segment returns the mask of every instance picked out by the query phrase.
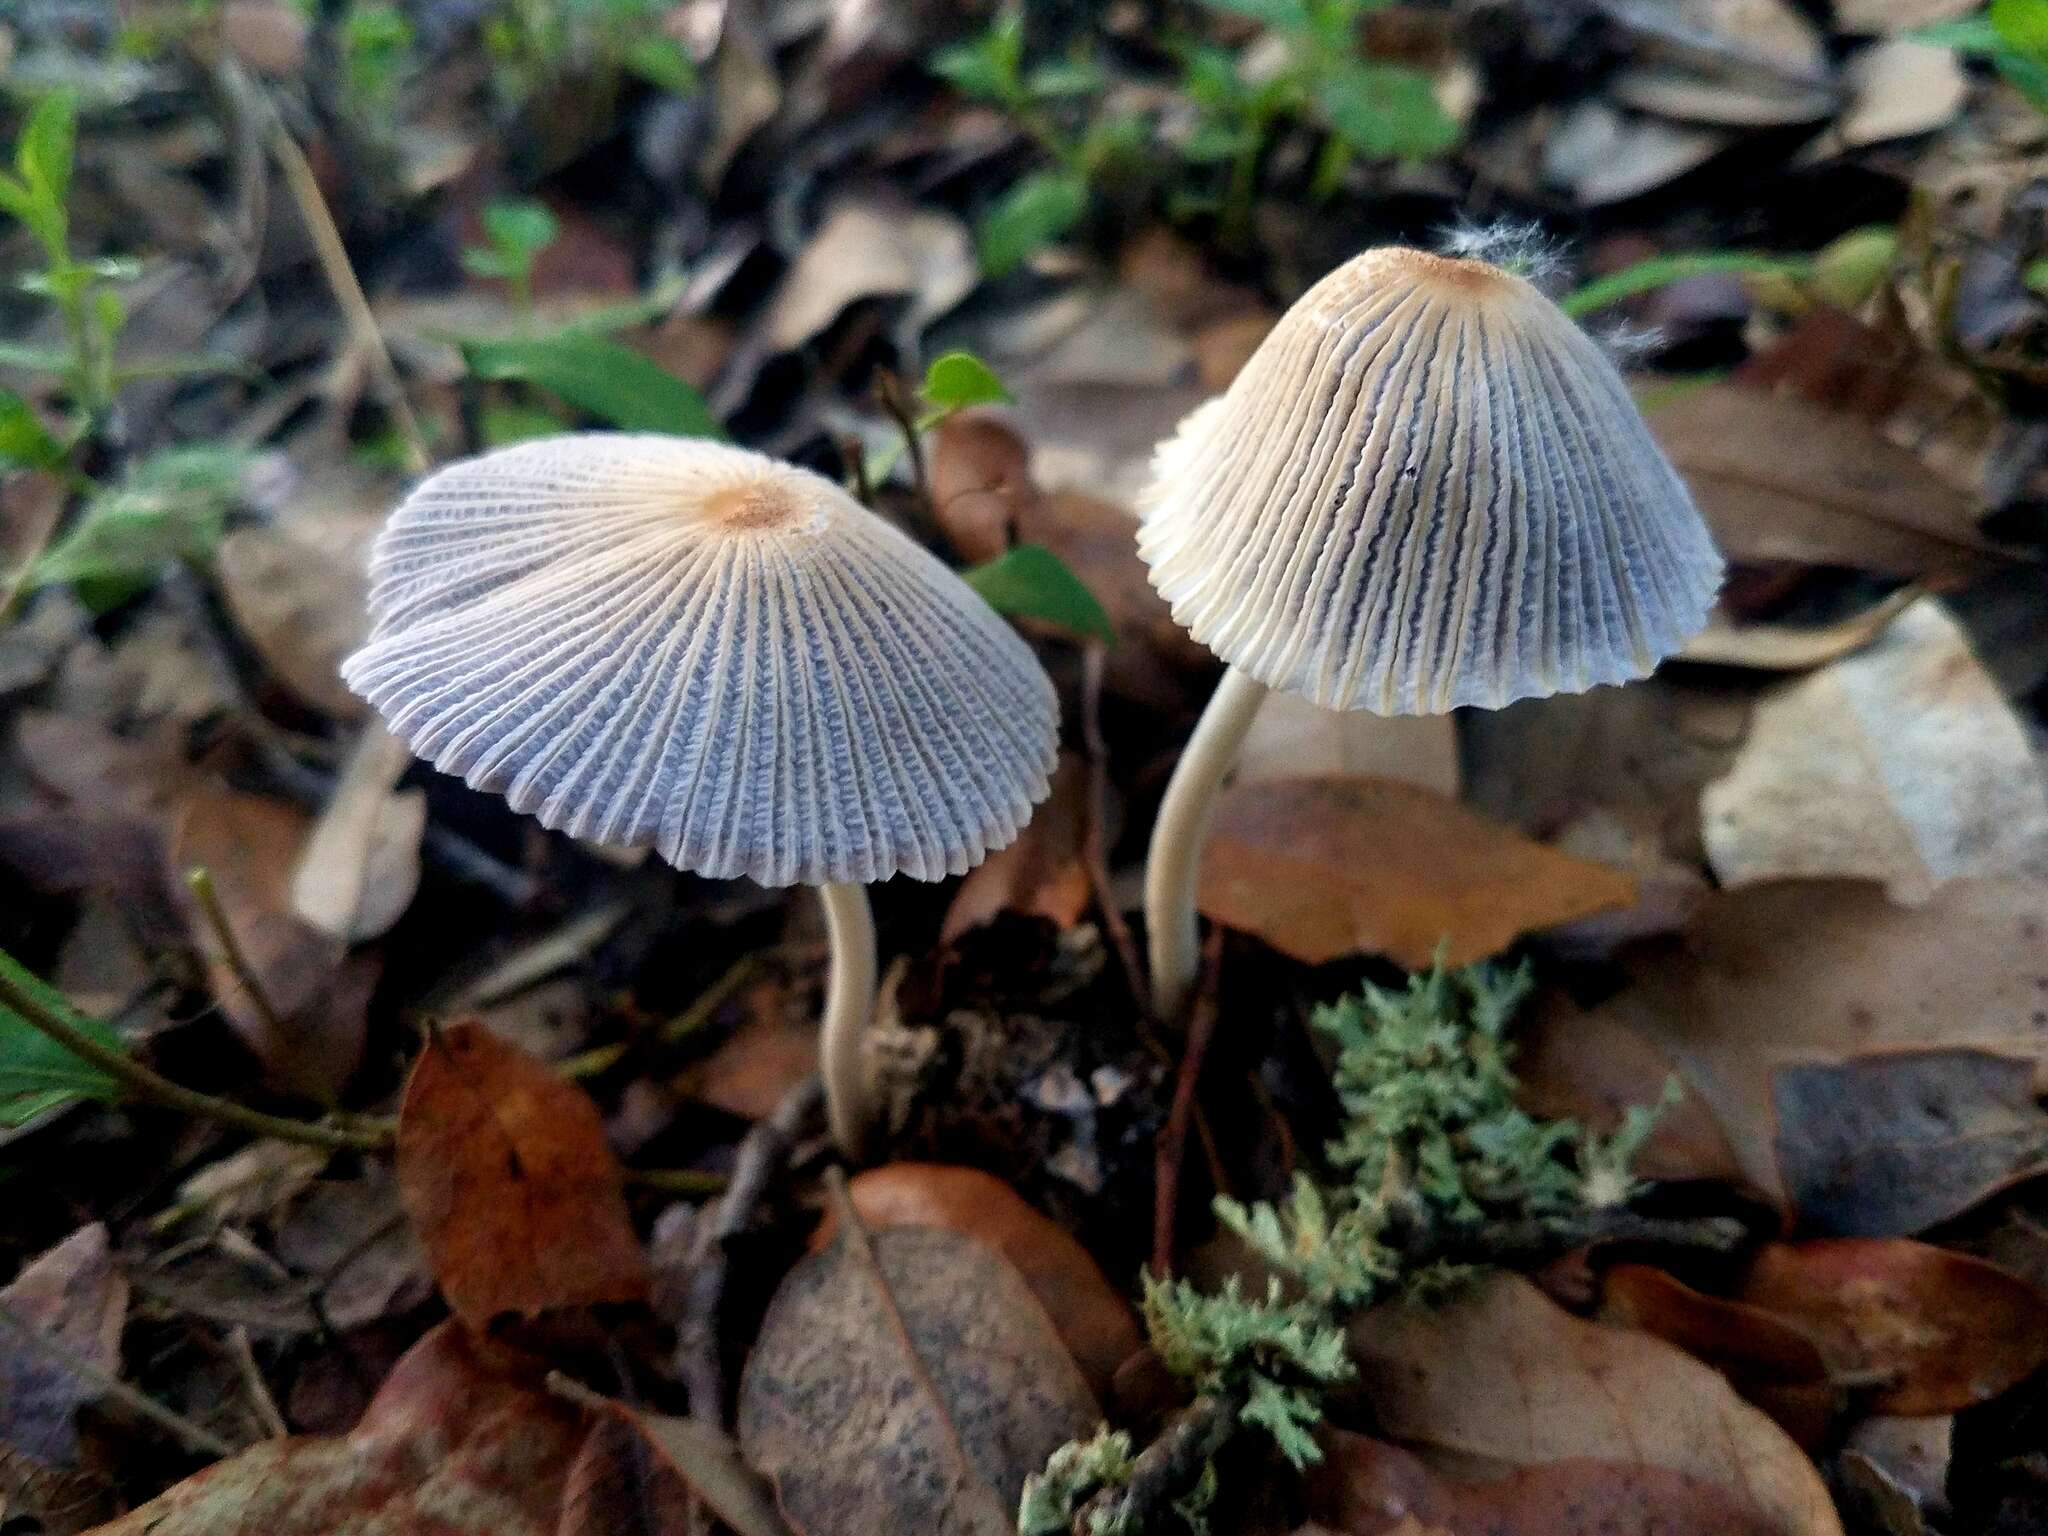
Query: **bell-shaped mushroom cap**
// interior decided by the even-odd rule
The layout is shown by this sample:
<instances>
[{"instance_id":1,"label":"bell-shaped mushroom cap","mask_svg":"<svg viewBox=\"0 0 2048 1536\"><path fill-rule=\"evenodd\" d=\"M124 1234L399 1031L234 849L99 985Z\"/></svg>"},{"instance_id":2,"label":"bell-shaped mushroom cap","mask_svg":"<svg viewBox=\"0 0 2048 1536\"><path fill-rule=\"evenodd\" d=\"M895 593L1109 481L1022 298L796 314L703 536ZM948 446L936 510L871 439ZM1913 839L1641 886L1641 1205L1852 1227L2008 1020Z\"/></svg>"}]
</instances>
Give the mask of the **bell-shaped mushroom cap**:
<instances>
[{"instance_id":1,"label":"bell-shaped mushroom cap","mask_svg":"<svg viewBox=\"0 0 2048 1536\"><path fill-rule=\"evenodd\" d=\"M1215 653L1259 681L1330 707L1427 714L1642 677L1704 624L1723 566L1681 480L1653 439L1611 361L1559 309L1522 278L1480 262L1390 247L1366 252L1322 279L1283 317L1225 394L1199 408L1158 451L1138 546L1177 620Z\"/></svg>"},{"instance_id":2,"label":"bell-shaped mushroom cap","mask_svg":"<svg viewBox=\"0 0 2048 1536\"><path fill-rule=\"evenodd\" d=\"M601 844L655 847L668 862L716 878L747 876L766 885L872 882L900 872L928 880L963 871L1015 837L1047 789L1058 735L1055 692L1029 647L976 593L926 551L822 477L743 449L698 440L590 433L533 441L450 466L423 482L392 516L372 553L371 638L344 665L343 676L423 758L550 826Z\"/></svg>"}]
</instances>

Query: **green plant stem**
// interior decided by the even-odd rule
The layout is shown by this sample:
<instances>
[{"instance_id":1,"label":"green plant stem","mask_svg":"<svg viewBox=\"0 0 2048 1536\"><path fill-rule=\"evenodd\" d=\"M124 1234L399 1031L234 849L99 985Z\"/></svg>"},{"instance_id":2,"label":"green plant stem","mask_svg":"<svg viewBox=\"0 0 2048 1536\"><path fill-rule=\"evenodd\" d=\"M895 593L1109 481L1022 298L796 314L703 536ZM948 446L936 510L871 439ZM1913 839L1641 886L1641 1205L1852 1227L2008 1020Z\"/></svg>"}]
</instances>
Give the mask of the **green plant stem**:
<instances>
[{"instance_id":1,"label":"green plant stem","mask_svg":"<svg viewBox=\"0 0 2048 1536\"><path fill-rule=\"evenodd\" d=\"M1558 300L1565 313L1576 318L1592 313L1633 296L1692 277L1720 273L1805 277L1812 271L1812 258L1743 251L1717 251L1652 257L1587 284Z\"/></svg>"},{"instance_id":2,"label":"green plant stem","mask_svg":"<svg viewBox=\"0 0 2048 1536\"><path fill-rule=\"evenodd\" d=\"M185 881L221 949L225 963L249 997L263 1025L275 1037L286 1033L283 1018L274 1006L239 942L223 908L209 870L201 865L187 870Z\"/></svg>"},{"instance_id":3,"label":"green plant stem","mask_svg":"<svg viewBox=\"0 0 2048 1536\"><path fill-rule=\"evenodd\" d=\"M660 1044L672 1046L686 1040L707 1026L720 1008L758 971L765 958L762 952L752 952L741 956L684 1010L661 1024L653 1033ZM615 1066L633 1045L629 1038L587 1050L563 1060L559 1070L574 1081L596 1076Z\"/></svg>"},{"instance_id":4,"label":"green plant stem","mask_svg":"<svg viewBox=\"0 0 2048 1536\"><path fill-rule=\"evenodd\" d=\"M320 1123L270 1114L177 1084L127 1055L78 1030L42 1002L0 973L0 1004L77 1056L95 1066L128 1088L136 1097L190 1115L266 1137L335 1150L382 1151L394 1144L395 1124L350 1116Z\"/></svg>"}]
</instances>

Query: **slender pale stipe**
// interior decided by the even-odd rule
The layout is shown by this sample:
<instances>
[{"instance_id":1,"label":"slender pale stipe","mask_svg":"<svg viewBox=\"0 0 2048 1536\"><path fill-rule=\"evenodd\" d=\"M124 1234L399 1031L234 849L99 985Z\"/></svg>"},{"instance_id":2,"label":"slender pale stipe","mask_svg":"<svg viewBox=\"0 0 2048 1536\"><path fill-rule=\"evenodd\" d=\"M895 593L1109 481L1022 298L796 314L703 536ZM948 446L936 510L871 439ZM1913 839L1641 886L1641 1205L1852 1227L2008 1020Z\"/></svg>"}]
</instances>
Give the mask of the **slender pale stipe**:
<instances>
[{"instance_id":1,"label":"slender pale stipe","mask_svg":"<svg viewBox=\"0 0 2048 1536\"><path fill-rule=\"evenodd\" d=\"M1177 620L1232 668L1214 705L1229 725L1195 740L1240 740L1252 709L1239 676L1329 707L1387 714L1442 713L1644 677L1705 623L1723 567L1688 494L1603 351L1525 279L1484 263L1389 247L1367 252L1329 274L1286 313L1225 394L1197 409L1159 450L1142 510L1139 551ZM1194 891L1199 855L1173 840L1200 832L1230 756L1190 751L1179 768L1153 848L1147 898L1157 1007L1173 1014L1193 977Z\"/></svg>"}]
</instances>

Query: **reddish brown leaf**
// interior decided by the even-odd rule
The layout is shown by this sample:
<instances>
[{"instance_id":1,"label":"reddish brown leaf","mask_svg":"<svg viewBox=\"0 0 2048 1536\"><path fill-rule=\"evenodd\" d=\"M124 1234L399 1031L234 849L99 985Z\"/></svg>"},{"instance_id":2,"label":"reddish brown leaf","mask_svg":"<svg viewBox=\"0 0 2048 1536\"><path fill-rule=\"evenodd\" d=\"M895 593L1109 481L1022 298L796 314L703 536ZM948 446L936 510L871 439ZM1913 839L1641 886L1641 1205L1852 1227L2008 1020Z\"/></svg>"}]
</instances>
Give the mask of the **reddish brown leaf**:
<instances>
[{"instance_id":1,"label":"reddish brown leaf","mask_svg":"<svg viewBox=\"0 0 2048 1536\"><path fill-rule=\"evenodd\" d=\"M442 1291L457 1316L479 1331L506 1313L529 1316L553 1309L645 1299L649 1281L646 1257L629 1219L620 1174L595 1107L580 1089L471 1021L438 1032L416 1062L400 1110L396 1160L401 1197Z\"/></svg>"},{"instance_id":2,"label":"reddish brown leaf","mask_svg":"<svg viewBox=\"0 0 2048 1536\"><path fill-rule=\"evenodd\" d=\"M942 1164L898 1163L859 1174L848 1185L855 1207L871 1227L927 1226L944 1228L979 1239L1009 1259L1045 1309L1099 1399L1110 1399L1117 1368L1142 1347L1143 1339L1127 1299L1112 1286L1085 1248L1061 1227L1030 1206L1005 1183L979 1170ZM811 1242L815 1253L836 1237L837 1220L830 1212Z\"/></svg>"},{"instance_id":3,"label":"reddish brown leaf","mask_svg":"<svg viewBox=\"0 0 2048 1536\"><path fill-rule=\"evenodd\" d=\"M123 1518L101 1528L99 1536L333 1536L342 1531L376 1531L382 1536L554 1536L564 1478L584 1432L577 1412L547 1396L527 1374L451 1322L430 1332L394 1367L354 1430L345 1436L304 1436L268 1441L195 1475Z\"/></svg>"},{"instance_id":4,"label":"reddish brown leaf","mask_svg":"<svg viewBox=\"0 0 2048 1536\"><path fill-rule=\"evenodd\" d=\"M787 1276L770 1305L743 1377L738 1416L740 1441L749 1462L772 1479L783 1514L803 1536L833 1536L842 1532L915 1532L922 1536L1011 1536L1022 1482L1059 1444L1092 1431L1101 1411L1048 1318L1017 1272L993 1249L953 1231L896 1227L872 1233L843 1229L831 1248L802 1260Z\"/></svg>"},{"instance_id":5,"label":"reddish brown leaf","mask_svg":"<svg viewBox=\"0 0 2048 1536\"><path fill-rule=\"evenodd\" d=\"M1447 965L1461 965L1491 957L1524 933L1632 902L1636 885L1624 872L1547 849L1431 790L1393 780L1350 777L1300 777L1238 785L1225 793L1217 809L1200 878L1200 908L1211 919L1256 936L1295 958L1314 965L1358 953L1380 953L1411 969L1429 966L1441 943Z\"/></svg>"},{"instance_id":6,"label":"reddish brown leaf","mask_svg":"<svg viewBox=\"0 0 2048 1536\"><path fill-rule=\"evenodd\" d=\"M757 1120L768 1116L794 1085L818 1069L818 1032L817 1016L807 1000L792 996L791 989L781 977L770 975L753 980L741 989L733 1003L744 1015L721 1045L677 1074L673 1082L678 1091L746 1120Z\"/></svg>"},{"instance_id":7,"label":"reddish brown leaf","mask_svg":"<svg viewBox=\"0 0 2048 1536\"><path fill-rule=\"evenodd\" d=\"M1883 1381L1870 1411L1887 1415L1923 1416L1956 1412L2004 1392L2048 1362L2048 1296L2032 1284L1978 1259L1907 1239L1843 1239L1765 1246L1736 1294L1742 1302L1785 1319L1813 1336L1834 1372L1845 1378Z\"/></svg>"},{"instance_id":8,"label":"reddish brown leaf","mask_svg":"<svg viewBox=\"0 0 2048 1536\"><path fill-rule=\"evenodd\" d=\"M1821 1351L1804 1332L1761 1308L1697 1292L1663 1271L1647 1265L1625 1264L1612 1267L1603 1278L1600 1320L1650 1333L1718 1369L1744 1397L1771 1415L1795 1440L1810 1451L1819 1450L1840 1404Z\"/></svg>"},{"instance_id":9,"label":"reddish brown leaf","mask_svg":"<svg viewBox=\"0 0 2048 1536\"><path fill-rule=\"evenodd\" d=\"M1008 549L1022 511L1036 501L1039 494L1029 475L1029 448L1013 428L997 414L986 410L965 410L947 418L932 433L927 447L929 490L933 514L955 551L966 561L976 563L994 559Z\"/></svg>"},{"instance_id":10,"label":"reddish brown leaf","mask_svg":"<svg viewBox=\"0 0 2048 1536\"><path fill-rule=\"evenodd\" d=\"M1073 753L1062 753L1053 775L1048 797L1015 841L993 853L962 880L941 926L942 943L1007 911L1047 917L1062 929L1074 926L1088 910L1093 894L1082 851L1087 819L1088 772L1086 762Z\"/></svg>"},{"instance_id":11,"label":"reddish brown leaf","mask_svg":"<svg viewBox=\"0 0 2048 1536\"><path fill-rule=\"evenodd\" d=\"M1439 1477L1417 1456L1380 1440L1336 1429L1325 1436L1326 1460L1310 1472L1304 1491L1311 1514L1345 1536L1399 1536L1416 1528L1490 1536L1667 1536L1710 1531L1716 1536L1784 1536L1782 1529L1721 1487L1685 1473L1627 1462L1570 1458L1526 1467L1496 1479L1468 1481Z\"/></svg>"}]
</instances>

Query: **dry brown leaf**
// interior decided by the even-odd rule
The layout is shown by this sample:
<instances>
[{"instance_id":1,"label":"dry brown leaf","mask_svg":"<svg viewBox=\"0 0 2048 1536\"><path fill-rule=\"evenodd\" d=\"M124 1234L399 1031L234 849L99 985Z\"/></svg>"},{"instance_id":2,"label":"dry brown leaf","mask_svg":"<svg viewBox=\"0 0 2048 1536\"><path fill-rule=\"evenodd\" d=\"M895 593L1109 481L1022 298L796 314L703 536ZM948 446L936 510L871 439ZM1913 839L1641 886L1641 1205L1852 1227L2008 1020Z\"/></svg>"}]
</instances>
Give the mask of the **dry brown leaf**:
<instances>
[{"instance_id":1,"label":"dry brown leaf","mask_svg":"<svg viewBox=\"0 0 2048 1536\"><path fill-rule=\"evenodd\" d=\"M1713 895L1683 939L1647 941L1624 952L1632 984L1594 1015L1625 1030L1638 1031L1667 1056L1720 1123L1750 1182L1780 1195L1772 1075L1787 1062L1921 1044L2007 1048L2037 1056L2048 998L2048 882L2016 880L1952 882L1921 909L1896 908L1875 885L1855 882L1786 882Z\"/></svg>"},{"instance_id":2,"label":"dry brown leaf","mask_svg":"<svg viewBox=\"0 0 2048 1536\"><path fill-rule=\"evenodd\" d=\"M555 1536L564 1478L584 1433L577 1414L451 1321L426 1334L393 1368L353 1431L343 1436L303 1436L267 1441L194 1475L135 1511L99 1529L98 1536L335 1536L341 1532L375 1532L390 1536Z\"/></svg>"},{"instance_id":3,"label":"dry brown leaf","mask_svg":"<svg viewBox=\"0 0 2048 1536\"><path fill-rule=\"evenodd\" d=\"M1851 877L1883 880L1895 900L1918 904L1951 878L2018 873L2048 874L2048 796L2026 727L1976 658L1963 631L1936 600L1925 597L1899 616L1878 643L1768 695L1757 705L1750 736L1727 776L1705 787L1701 800L1703 839L1717 876L1729 888L1778 879Z\"/></svg>"},{"instance_id":4,"label":"dry brown leaf","mask_svg":"<svg viewBox=\"0 0 2048 1536\"><path fill-rule=\"evenodd\" d=\"M779 975L755 979L740 990L733 1002L743 1015L729 1036L703 1058L686 1066L672 1080L677 1090L725 1112L753 1122L768 1116L791 1088L817 1070L819 1029L809 996L793 996L789 985Z\"/></svg>"},{"instance_id":5,"label":"dry brown leaf","mask_svg":"<svg viewBox=\"0 0 2048 1536\"><path fill-rule=\"evenodd\" d=\"M506 1313L529 1317L553 1309L645 1300L649 1282L646 1257L629 1219L620 1174L595 1106L580 1088L472 1022L453 1025L435 1034L413 1068L399 1115L396 1164L402 1201L449 1307L468 1325L481 1332Z\"/></svg>"},{"instance_id":6,"label":"dry brown leaf","mask_svg":"<svg viewBox=\"0 0 2048 1536\"><path fill-rule=\"evenodd\" d=\"M1403 780L1456 799L1460 788L1457 729L1450 715L1379 716L1363 710L1329 711L1295 694L1276 690L1265 699L1239 751L1235 775L1240 782L1306 775L1368 777Z\"/></svg>"},{"instance_id":7,"label":"dry brown leaf","mask_svg":"<svg viewBox=\"0 0 2048 1536\"><path fill-rule=\"evenodd\" d=\"M367 630L367 581L361 568L279 527L253 526L235 530L219 546L216 569L221 591L235 624L265 665L299 701L339 720L352 721L366 717L368 706L341 682L340 662L361 643Z\"/></svg>"},{"instance_id":8,"label":"dry brown leaf","mask_svg":"<svg viewBox=\"0 0 2048 1536\"><path fill-rule=\"evenodd\" d=\"M1072 928L1089 911L1093 887L1082 855L1088 809L1088 766L1074 753L1061 753L1047 796L1015 842L993 853L962 880L945 915L939 936L942 944L1006 911L1046 917L1062 928Z\"/></svg>"},{"instance_id":9,"label":"dry brown leaf","mask_svg":"<svg viewBox=\"0 0 2048 1536\"><path fill-rule=\"evenodd\" d=\"M102 1396L99 1379L79 1372L69 1362L80 1361L108 1378L121 1375L121 1336L126 1321L130 1287L112 1257L106 1224L94 1221L28 1263L0 1295L8 1316L0 1316L0 1441L51 1468L69 1468L79 1456L75 1412ZM16 1322L33 1331L33 1339L19 1336Z\"/></svg>"},{"instance_id":10,"label":"dry brown leaf","mask_svg":"<svg viewBox=\"0 0 2048 1536\"><path fill-rule=\"evenodd\" d=\"M1779 1527L1721 1487L1684 1473L1629 1462L1571 1458L1525 1467L1501 1477L1483 1480L1437 1476L1417 1455L1385 1442L1338 1429L1324 1434L1325 1460L1311 1471L1303 1489L1310 1512L1345 1536L1479 1536L1673 1536L1677 1532L1712 1531L1714 1536L1783 1536Z\"/></svg>"},{"instance_id":11,"label":"dry brown leaf","mask_svg":"<svg viewBox=\"0 0 2048 1536\"><path fill-rule=\"evenodd\" d=\"M832 208L790 267L761 324L764 342L778 352L800 346L827 328L851 303L864 298L908 296L910 309L902 324L914 330L952 307L974 287L980 276L968 229L954 216L928 208L912 208L881 200L847 198Z\"/></svg>"},{"instance_id":12,"label":"dry brown leaf","mask_svg":"<svg viewBox=\"0 0 2048 1536\"><path fill-rule=\"evenodd\" d=\"M966 562L979 563L997 558L1008 549L1022 513L1039 495L1029 471L1029 447L1001 415L989 409L971 409L948 416L930 435L926 447L929 496L934 517L956 553Z\"/></svg>"},{"instance_id":13,"label":"dry brown leaf","mask_svg":"<svg viewBox=\"0 0 2048 1536\"><path fill-rule=\"evenodd\" d=\"M1009 1262L980 1242L945 1229L903 1227L868 1234L854 1226L827 1251L804 1259L787 1275L769 1307L741 1382L739 1438L750 1463L773 1480L782 1513L802 1536L858 1531L920 1532L925 1536L1011 1536L1023 1481L1061 1443L1093 1431L1101 1411L1043 1309Z\"/></svg>"},{"instance_id":14,"label":"dry brown leaf","mask_svg":"<svg viewBox=\"0 0 2048 1536\"><path fill-rule=\"evenodd\" d=\"M1430 790L1392 780L1333 777L1264 780L1231 788L1219 801L1203 863L1198 902L1210 919L1256 936L1295 958L1314 965L1356 953L1380 953L1411 969L1427 968L1442 944L1445 964L1461 965L1491 957L1526 932L1632 902L1636 887L1627 874L1547 849Z\"/></svg>"},{"instance_id":15,"label":"dry brown leaf","mask_svg":"<svg viewBox=\"0 0 2048 1536\"><path fill-rule=\"evenodd\" d=\"M2002 558L1975 528L1976 503L1860 418L1798 400L1722 383L1691 390L1650 414L1658 439L1687 480L1723 551L1735 562L1842 566L1912 579L1935 573L1982 570Z\"/></svg>"},{"instance_id":16,"label":"dry brown leaf","mask_svg":"<svg viewBox=\"0 0 2048 1536\"><path fill-rule=\"evenodd\" d=\"M2036 1100L2041 1053L2005 1054L1966 1048L1873 1050L1838 1062L1797 1062L1779 1066L1772 1079L1777 1161L1788 1193L1805 1231L1837 1236L1894 1236L1918 1232L1969 1209L2000 1189L2048 1168L2048 1117Z\"/></svg>"},{"instance_id":17,"label":"dry brown leaf","mask_svg":"<svg viewBox=\"0 0 2048 1536\"><path fill-rule=\"evenodd\" d=\"M1847 82L1852 92L1851 104L1834 126L1834 136L1845 149L1934 131L1955 119L1968 96L1968 79L1955 49L1905 38L1894 38L1862 52L1848 65Z\"/></svg>"},{"instance_id":18,"label":"dry brown leaf","mask_svg":"<svg viewBox=\"0 0 2048 1536\"><path fill-rule=\"evenodd\" d=\"M1658 1339L1573 1318L1520 1276L1495 1273L1443 1308L1395 1304L1377 1306L1353 1322L1347 1333L1379 1429L1404 1443L1521 1466L1575 1459L1627 1462L1699 1480L1755 1511L1778 1536L1842 1536L1841 1527L1815 1465L1766 1416L1742 1401L1718 1373Z\"/></svg>"},{"instance_id":19,"label":"dry brown leaf","mask_svg":"<svg viewBox=\"0 0 2048 1536\"><path fill-rule=\"evenodd\" d=\"M765 1480L746 1466L734 1441L714 1423L642 1413L620 1402L574 1395L599 1416L569 1474L557 1536L677 1536L694 1528L693 1494L740 1536L790 1536Z\"/></svg>"},{"instance_id":20,"label":"dry brown leaf","mask_svg":"<svg viewBox=\"0 0 2048 1536\"><path fill-rule=\"evenodd\" d=\"M1677 124L1622 113L1604 102L1588 99L1567 111L1542 141L1542 172L1544 181L1568 188L1582 207L1596 207L1624 200L1663 185L1700 166L1733 141L1733 136L1724 129Z\"/></svg>"},{"instance_id":21,"label":"dry brown leaf","mask_svg":"<svg viewBox=\"0 0 2048 1536\"><path fill-rule=\"evenodd\" d=\"M292 909L309 925L344 942L357 943L382 936L405 914L420 880L420 849L428 814L423 791L394 789L411 760L409 749L376 720L364 726L327 803L310 830L291 882Z\"/></svg>"},{"instance_id":22,"label":"dry brown leaf","mask_svg":"<svg viewBox=\"0 0 2048 1536\"><path fill-rule=\"evenodd\" d=\"M2048 1293L1980 1259L1906 1239L1844 1239L1764 1246L1735 1293L1741 1302L1784 1319L1816 1340L1830 1367L1843 1379L1879 1383L1870 1411L1885 1415L1926 1416L1959 1411L2007 1391L2048 1362Z\"/></svg>"},{"instance_id":23,"label":"dry brown leaf","mask_svg":"<svg viewBox=\"0 0 2048 1536\"><path fill-rule=\"evenodd\" d=\"M1762 1308L1698 1292L1661 1270L1642 1264L1620 1264L1601 1277L1599 1320L1657 1336L1720 1371L1743 1397L1771 1416L1793 1439L1810 1452L1820 1452L1843 1400L1831 1380L1827 1360L1808 1333Z\"/></svg>"},{"instance_id":24,"label":"dry brown leaf","mask_svg":"<svg viewBox=\"0 0 2048 1536\"><path fill-rule=\"evenodd\" d=\"M1144 1344L1128 1300L1110 1284L1086 1249L1063 1228L1030 1206L1006 1183L980 1170L942 1164L898 1163L864 1172L849 1182L849 1193L864 1222L872 1228L940 1227L981 1240L1009 1260L1041 1303L1099 1399L1110 1401L1116 1370ZM836 1235L837 1219L830 1211L812 1240L812 1252L821 1251Z\"/></svg>"},{"instance_id":25,"label":"dry brown leaf","mask_svg":"<svg viewBox=\"0 0 2048 1536\"><path fill-rule=\"evenodd\" d=\"M267 1076L281 1085L329 1102L337 1097L361 1058L369 997L381 966L375 952L348 954L342 942L305 924L292 910L291 879L310 831L310 820L295 807L262 797L202 784L188 795L170 837L169 874L195 946L206 959L209 985L228 1021L262 1062ZM189 892L184 878L194 867L208 870L227 925L270 1010L246 989L201 903Z\"/></svg>"}]
</instances>

